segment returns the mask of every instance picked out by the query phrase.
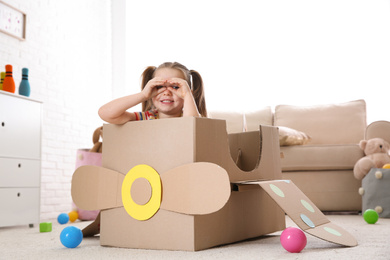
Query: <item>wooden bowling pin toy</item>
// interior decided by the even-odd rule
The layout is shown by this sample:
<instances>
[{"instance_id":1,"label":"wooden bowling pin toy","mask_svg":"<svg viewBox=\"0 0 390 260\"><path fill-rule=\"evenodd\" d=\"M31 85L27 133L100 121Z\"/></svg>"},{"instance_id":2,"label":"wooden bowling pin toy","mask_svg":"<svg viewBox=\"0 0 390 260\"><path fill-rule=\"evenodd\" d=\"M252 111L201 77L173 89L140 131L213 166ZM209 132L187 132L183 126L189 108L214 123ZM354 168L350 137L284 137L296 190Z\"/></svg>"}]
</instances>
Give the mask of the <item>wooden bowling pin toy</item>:
<instances>
[{"instance_id":1,"label":"wooden bowling pin toy","mask_svg":"<svg viewBox=\"0 0 390 260\"><path fill-rule=\"evenodd\" d=\"M28 72L29 72L28 68L23 68L22 71L22 78L21 82L19 86L19 94L22 95L29 97L30 95L30 84L28 80Z\"/></svg>"},{"instance_id":2,"label":"wooden bowling pin toy","mask_svg":"<svg viewBox=\"0 0 390 260\"><path fill-rule=\"evenodd\" d=\"M5 76L5 72L1 72L0 75L0 90L3 90L3 83Z\"/></svg>"},{"instance_id":3,"label":"wooden bowling pin toy","mask_svg":"<svg viewBox=\"0 0 390 260\"><path fill-rule=\"evenodd\" d=\"M3 90L6 91L13 93L15 93L15 83L12 74L12 65L9 65L9 64L5 66L6 70L6 74L3 83Z\"/></svg>"}]
</instances>

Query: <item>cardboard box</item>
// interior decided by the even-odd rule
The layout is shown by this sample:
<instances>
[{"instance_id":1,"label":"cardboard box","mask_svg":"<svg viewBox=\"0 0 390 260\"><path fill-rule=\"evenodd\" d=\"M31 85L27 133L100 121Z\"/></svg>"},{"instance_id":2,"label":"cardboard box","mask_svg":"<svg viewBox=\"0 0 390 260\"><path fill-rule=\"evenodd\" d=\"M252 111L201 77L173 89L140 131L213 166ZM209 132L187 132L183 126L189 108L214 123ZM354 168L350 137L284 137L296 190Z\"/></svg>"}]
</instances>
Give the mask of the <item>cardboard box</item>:
<instances>
[{"instance_id":1,"label":"cardboard box","mask_svg":"<svg viewBox=\"0 0 390 260\"><path fill-rule=\"evenodd\" d=\"M229 145L225 121L202 118L172 118L174 119L154 120L128 123L124 125L105 125L103 130L105 137L103 147L103 167L111 169L125 174L136 165L143 164L149 165L160 173L181 165L197 162L212 162L227 170L231 182L239 181L281 178L278 138L277 130L270 127L263 127L262 139L259 132L232 135L229 139L233 149L229 149ZM285 227L284 213L270 197L262 190L255 190L247 192L232 192L230 199L220 211L205 215L189 215L166 211L160 209L150 220L141 222L132 218L123 208L119 208L103 211L101 217L101 245L137 248L179 250L194 251L258 236L281 230ZM238 168L231 157L231 153L237 157L238 150L242 151L241 166L254 165L253 169L244 172ZM262 157L260 161L260 139L264 140L262 146ZM246 150L255 147L255 156L252 151Z\"/></svg>"},{"instance_id":2,"label":"cardboard box","mask_svg":"<svg viewBox=\"0 0 390 260\"><path fill-rule=\"evenodd\" d=\"M103 160L102 167L84 166L75 171L72 181L72 197L78 206L87 210L101 209L100 224L100 245L119 247L195 251L259 236L285 229L285 210L303 230L319 237L333 242L352 246L357 244L353 237L342 229L330 223L327 219L297 187L290 182L273 181L281 178L279 141L277 127L261 126L259 131L227 135L225 121L213 119L185 117L168 119L131 122L121 125L104 125ZM98 223L94 223L83 231L85 235L97 233ZM142 215L152 203L157 203L153 212L146 217ZM141 217L135 214L132 206L141 208ZM322 226L329 231L324 233Z\"/></svg>"}]
</instances>

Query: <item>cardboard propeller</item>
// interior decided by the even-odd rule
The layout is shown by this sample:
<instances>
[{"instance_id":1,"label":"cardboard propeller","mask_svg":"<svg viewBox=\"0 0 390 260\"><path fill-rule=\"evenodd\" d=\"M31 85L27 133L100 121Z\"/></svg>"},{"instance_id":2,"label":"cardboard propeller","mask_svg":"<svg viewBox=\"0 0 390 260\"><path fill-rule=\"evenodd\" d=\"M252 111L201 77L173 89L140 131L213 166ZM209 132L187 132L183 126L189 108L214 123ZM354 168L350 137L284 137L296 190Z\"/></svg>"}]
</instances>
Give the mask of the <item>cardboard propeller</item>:
<instances>
[{"instance_id":1,"label":"cardboard propeller","mask_svg":"<svg viewBox=\"0 0 390 260\"><path fill-rule=\"evenodd\" d=\"M262 187L268 194L302 230L321 239L338 244L348 246L355 246L358 244L356 240L352 235L342 228L330 222L330 221L314 204L292 181L286 180L277 180L273 181L260 181L246 182L237 184L240 190L244 190Z\"/></svg>"},{"instance_id":2,"label":"cardboard propeller","mask_svg":"<svg viewBox=\"0 0 390 260\"><path fill-rule=\"evenodd\" d=\"M101 210L119 207L125 207L126 211L134 218L140 220L146 220L150 218L157 212L159 208L167 210L191 215L206 214L212 213L222 208L226 203L230 197L231 187L227 172L221 167L212 163L200 162L180 166L159 174L151 167L147 165L138 165L134 167L125 175L116 171L102 167L89 165L79 167L73 174L71 191L73 200L78 207L87 210Z\"/></svg>"}]
</instances>

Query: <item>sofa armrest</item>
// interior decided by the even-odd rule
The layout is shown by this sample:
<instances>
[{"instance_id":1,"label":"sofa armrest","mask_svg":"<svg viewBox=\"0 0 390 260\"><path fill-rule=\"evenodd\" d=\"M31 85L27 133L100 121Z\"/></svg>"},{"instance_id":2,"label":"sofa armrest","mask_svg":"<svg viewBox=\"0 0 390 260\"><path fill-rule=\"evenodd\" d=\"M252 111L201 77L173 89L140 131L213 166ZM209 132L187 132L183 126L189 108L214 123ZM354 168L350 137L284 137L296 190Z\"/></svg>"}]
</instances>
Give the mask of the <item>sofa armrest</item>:
<instances>
[{"instance_id":1,"label":"sofa armrest","mask_svg":"<svg viewBox=\"0 0 390 260\"><path fill-rule=\"evenodd\" d=\"M388 121L375 121L368 125L365 132L365 139L367 140L373 138L382 138L388 142L390 143L390 122Z\"/></svg>"}]
</instances>

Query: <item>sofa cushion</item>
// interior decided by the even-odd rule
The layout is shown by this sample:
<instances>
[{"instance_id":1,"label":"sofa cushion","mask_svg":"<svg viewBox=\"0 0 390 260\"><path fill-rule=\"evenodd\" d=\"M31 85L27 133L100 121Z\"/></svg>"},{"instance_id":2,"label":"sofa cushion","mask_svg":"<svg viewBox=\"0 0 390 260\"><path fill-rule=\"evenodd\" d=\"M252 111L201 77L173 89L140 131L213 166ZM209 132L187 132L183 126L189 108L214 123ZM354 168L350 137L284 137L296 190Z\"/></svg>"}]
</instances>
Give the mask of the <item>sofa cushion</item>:
<instances>
[{"instance_id":1,"label":"sofa cushion","mask_svg":"<svg viewBox=\"0 0 390 260\"><path fill-rule=\"evenodd\" d=\"M311 137L304 133L300 131L286 127L279 126L278 128L279 132L279 138L280 146L299 145L307 144L311 139Z\"/></svg>"},{"instance_id":2,"label":"sofa cushion","mask_svg":"<svg viewBox=\"0 0 390 260\"><path fill-rule=\"evenodd\" d=\"M309 135L312 139L310 144L357 144L360 140L364 139L364 134L366 127L366 104L364 100L351 101L351 102L336 104L308 106L279 105L275 107L274 122L274 126L286 126L303 132Z\"/></svg>"},{"instance_id":3,"label":"sofa cushion","mask_svg":"<svg viewBox=\"0 0 390 260\"><path fill-rule=\"evenodd\" d=\"M227 133L239 133L244 131L244 118L243 113L233 112L232 112L213 111L209 113L208 117L216 119L221 119L226 121Z\"/></svg>"},{"instance_id":4,"label":"sofa cushion","mask_svg":"<svg viewBox=\"0 0 390 260\"><path fill-rule=\"evenodd\" d=\"M272 110L270 106L266 106L255 111L245 113L245 115L244 120L245 118L246 131L255 131L259 130L259 125L273 125L273 114Z\"/></svg>"},{"instance_id":5,"label":"sofa cushion","mask_svg":"<svg viewBox=\"0 0 390 260\"><path fill-rule=\"evenodd\" d=\"M363 152L357 144L341 145L313 145L298 146L286 146L280 147L283 157L281 160L282 171L299 171L322 170L352 170L357 160L364 156Z\"/></svg>"}]
</instances>

